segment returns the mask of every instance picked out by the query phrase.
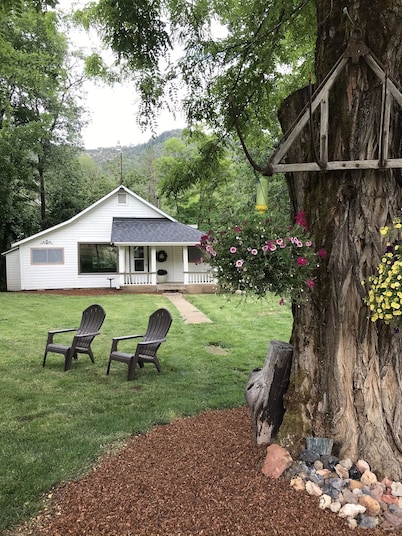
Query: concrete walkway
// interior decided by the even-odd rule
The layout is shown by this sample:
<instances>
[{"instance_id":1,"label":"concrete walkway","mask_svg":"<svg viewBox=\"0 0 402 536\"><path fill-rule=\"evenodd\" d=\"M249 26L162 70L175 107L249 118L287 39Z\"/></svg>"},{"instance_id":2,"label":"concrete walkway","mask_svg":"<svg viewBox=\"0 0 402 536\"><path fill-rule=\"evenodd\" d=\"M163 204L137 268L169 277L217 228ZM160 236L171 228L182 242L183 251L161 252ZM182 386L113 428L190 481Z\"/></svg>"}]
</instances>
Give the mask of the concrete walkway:
<instances>
[{"instance_id":1,"label":"concrete walkway","mask_svg":"<svg viewBox=\"0 0 402 536\"><path fill-rule=\"evenodd\" d=\"M181 293L174 292L170 293L166 291L163 295L176 307L184 321L187 325L188 324L211 323L212 321L203 313L193 305L187 301Z\"/></svg>"}]
</instances>

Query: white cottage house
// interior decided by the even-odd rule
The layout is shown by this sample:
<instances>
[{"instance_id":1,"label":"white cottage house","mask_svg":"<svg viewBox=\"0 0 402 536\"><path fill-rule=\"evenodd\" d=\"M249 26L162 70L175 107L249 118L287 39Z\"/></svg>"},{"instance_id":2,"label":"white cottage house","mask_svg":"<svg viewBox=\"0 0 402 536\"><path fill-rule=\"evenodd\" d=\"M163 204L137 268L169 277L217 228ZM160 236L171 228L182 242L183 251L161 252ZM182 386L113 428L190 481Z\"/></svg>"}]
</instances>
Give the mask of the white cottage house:
<instances>
[{"instance_id":1,"label":"white cottage house","mask_svg":"<svg viewBox=\"0 0 402 536\"><path fill-rule=\"evenodd\" d=\"M133 290L141 292L174 289L190 292L212 292L215 288L213 275L208 264L200 262L200 250L195 247L203 233L192 227L181 223L137 195L124 186L120 186L72 218L60 224L12 244L11 249L3 254L6 258L7 291L84 288L114 288L129 287ZM164 278L157 275L160 270L168 272Z\"/></svg>"}]
</instances>

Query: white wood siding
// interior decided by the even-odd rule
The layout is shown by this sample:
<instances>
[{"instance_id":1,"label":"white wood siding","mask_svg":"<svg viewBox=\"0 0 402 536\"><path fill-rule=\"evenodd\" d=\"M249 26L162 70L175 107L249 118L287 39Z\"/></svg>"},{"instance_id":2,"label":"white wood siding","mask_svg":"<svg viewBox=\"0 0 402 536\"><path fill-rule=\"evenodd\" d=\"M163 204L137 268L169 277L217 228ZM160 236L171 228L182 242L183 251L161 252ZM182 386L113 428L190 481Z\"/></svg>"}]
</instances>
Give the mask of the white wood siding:
<instances>
[{"instance_id":1,"label":"white wood siding","mask_svg":"<svg viewBox=\"0 0 402 536\"><path fill-rule=\"evenodd\" d=\"M20 254L19 250L11 251L7 256L6 267L7 289L9 291L21 291L20 263Z\"/></svg>"}]
</instances>

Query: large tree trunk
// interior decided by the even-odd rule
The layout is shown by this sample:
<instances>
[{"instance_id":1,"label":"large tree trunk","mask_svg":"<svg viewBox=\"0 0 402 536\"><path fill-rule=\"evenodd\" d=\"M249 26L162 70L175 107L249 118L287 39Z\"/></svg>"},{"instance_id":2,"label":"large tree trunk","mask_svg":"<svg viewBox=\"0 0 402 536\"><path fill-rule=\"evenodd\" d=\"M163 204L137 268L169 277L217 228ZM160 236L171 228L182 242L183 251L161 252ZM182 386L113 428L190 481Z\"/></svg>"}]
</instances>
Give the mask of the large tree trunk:
<instances>
[{"instance_id":1,"label":"large tree trunk","mask_svg":"<svg viewBox=\"0 0 402 536\"><path fill-rule=\"evenodd\" d=\"M401 170L347 170L331 172L291 174L287 177L294 211L305 210L316 246L327 248L328 255L318 270L318 281L310 302L294 310L294 325L291 342L294 348L292 387L289 402L301 415L302 433L332 437L341 457L366 458L374 471L398 480L402 479L402 379L401 372L402 350L401 339L395 338L391 328L380 322L371 323L363 299L366 292L360 281L375 271L384 247L378 230L395 217L402 206ZM371 51L386 67L390 75L401 85L402 41L402 0L383 0L379 2L348 1L348 17L344 12L345 2L338 0L316 0L318 32L316 55L316 76L319 84L345 49L353 23L362 30L362 38ZM329 153L332 160L377 159L378 151L382 84L361 59L358 66L348 65L330 93ZM286 131L307 99L307 92L299 91L284 102L281 112L282 128ZM390 135L390 158L401 158L402 113L398 106L393 105ZM309 158L309 133L304 132L300 144L289 153L290 162Z\"/></svg>"}]
</instances>

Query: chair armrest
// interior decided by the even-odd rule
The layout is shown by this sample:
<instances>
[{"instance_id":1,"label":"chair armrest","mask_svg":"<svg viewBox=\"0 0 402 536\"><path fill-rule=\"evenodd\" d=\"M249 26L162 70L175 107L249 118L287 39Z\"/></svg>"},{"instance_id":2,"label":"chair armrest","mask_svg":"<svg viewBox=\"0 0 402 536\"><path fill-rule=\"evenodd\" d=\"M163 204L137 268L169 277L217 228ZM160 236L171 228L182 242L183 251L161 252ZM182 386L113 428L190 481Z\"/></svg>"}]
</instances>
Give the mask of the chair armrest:
<instances>
[{"instance_id":1,"label":"chair armrest","mask_svg":"<svg viewBox=\"0 0 402 536\"><path fill-rule=\"evenodd\" d=\"M126 335L128 336L124 336L114 337L113 340L118 340L116 341L123 340L137 338L145 336L143 335Z\"/></svg>"},{"instance_id":2,"label":"chair armrest","mask_svg":"<svg viewBox=\"0 0 402 536\"><path fill-rule=\"evenodd\" d=\"M78 328L66 328L68 329L50 330L48 332L47 344L52 344L53 342L54 335L62 333L77 331Z\"/></svg>"},{"instance_id":3,"label":"chair armrest","mask_svg":"<svg viewBox=\"0 0 402 536\"><path fill-rule=\"evenodd\" d=\"M166 341L166 338L161 338L163 339L150 340L144 341L139 343L138 346L142 346L159 343L162 343Z\"/></svg>"},{"instance_id":4,"label":"chair armrest","mask_svg":"<svg viewBox=\"0 0 402 536\"><path fill-rule=\"evenodd\" d=\"M51 330L48 331L48 333L54 334L68 332L75 331L79 328L66 328L68 329Z\"/></svg>"},{"instance_id":5,"label":"chair armrest","mask_svg":"<svg viewBox=\"0 0 402 536\"><path fill-rule=\"evenodd\" d=\"M99 335L100 335L100 331L96 331L98 332L92 332L86 333L76 334L74 338L78 339L80 338L93 337Z\"/></svg>"},{"instance_id":6,"label":"chair armrest","mask_svg":"<svg viewBox=\"0 0 402 536\"><path fill-rule=\"evenodd\" d=\"M143 337L145 335L128 335L126 336L122 336L114 337L112 340L112 342L111 353L118 350L117 349L117 348L119 341L128 340L132 339L139 338Z\"/></svg>"}]
</instances>

